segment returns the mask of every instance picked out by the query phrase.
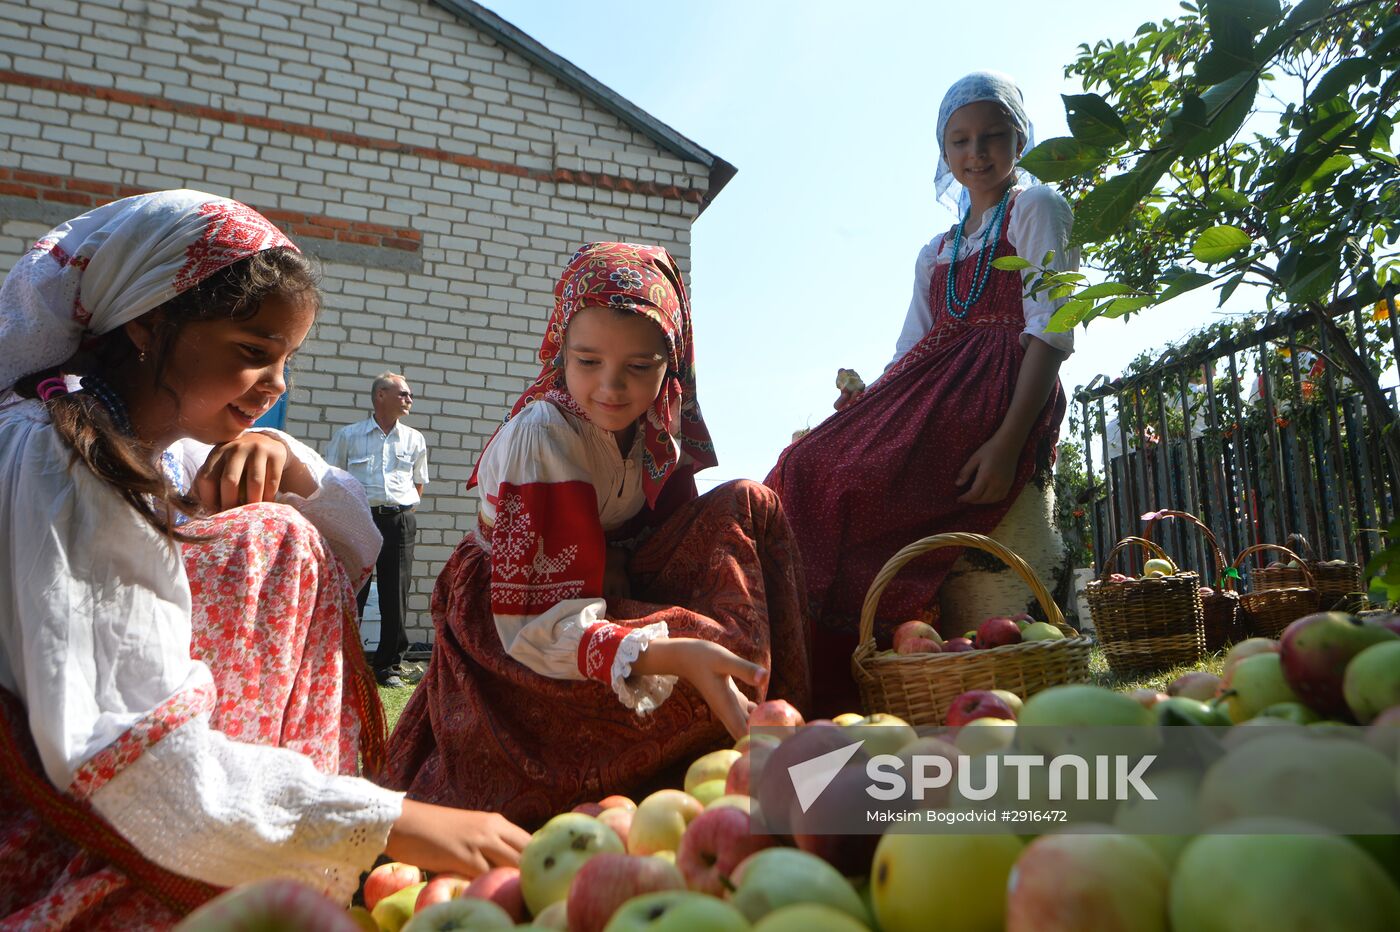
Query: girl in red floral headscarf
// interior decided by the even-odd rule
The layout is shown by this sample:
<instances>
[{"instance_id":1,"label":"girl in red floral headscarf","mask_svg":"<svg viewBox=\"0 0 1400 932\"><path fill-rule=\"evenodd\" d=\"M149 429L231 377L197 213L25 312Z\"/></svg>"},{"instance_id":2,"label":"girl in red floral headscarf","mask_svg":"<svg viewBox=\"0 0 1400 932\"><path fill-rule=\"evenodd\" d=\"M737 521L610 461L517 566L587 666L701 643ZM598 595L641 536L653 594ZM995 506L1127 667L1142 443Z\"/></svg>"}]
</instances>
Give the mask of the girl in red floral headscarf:
<instances>
[{"instance_id":1,"label":"girl in red floral headscarf","mask_svg":"<svg viewBox=\"0 0 1400 932\"><path fill-rule=\"evenodd\" d=\"M574 254L555 289L555 305L540 352L543 368L488 445L471 480L480 493L477 530L460 544L439 578L431 601L437 636L432 663L391 738L388 783L427 801L492 807L523 823L535 822L585 799L635 791L673 763L686 762L742 733L754 698L770 694L801 703L808 693L800 575L788 526L771 491L739 480L697 497L693 473L715 463L714 450L697 402L689 308L681 273L664 248L620 243L594 243Z\"/></svg>"}]
</instances>

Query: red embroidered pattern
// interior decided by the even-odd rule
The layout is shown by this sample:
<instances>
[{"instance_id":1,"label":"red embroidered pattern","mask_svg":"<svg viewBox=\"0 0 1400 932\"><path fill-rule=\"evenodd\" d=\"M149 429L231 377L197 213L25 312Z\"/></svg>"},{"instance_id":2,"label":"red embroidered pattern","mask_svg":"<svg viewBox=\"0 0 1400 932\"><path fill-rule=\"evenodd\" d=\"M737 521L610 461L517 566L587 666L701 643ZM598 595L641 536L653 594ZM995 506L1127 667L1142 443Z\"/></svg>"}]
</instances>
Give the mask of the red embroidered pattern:
<instances>
[{"instance_id":1,"label":"red embroidered pattern","mask_svg":"<svg viewBox=\"0 0 1400 932\"><path fill-rule=\"evenodd\" d=\"M601 622L588 629L580 641L578 652L578 669L586 678L596 680L610 685L612 671L616 655L630 629L607 622Z\"/></svg>"},{"instance_id":2,"label":"red embroidered pattern","mask_svg":"<svg viewBox=\"0 0 1400 932\"><path fill-rule=\"evenodd\" d=\"M76 771L68 792L80 799L86 799L112 779L146 751L173 731L199 715L211 711L215 705L216 691L212 683L173 695L116 740L89 759Z\"/></svg>"},{"instance_id":3,"label":"red embroidered pattern","mask_svg":"<svg viewBox=\"0 0 1400 932\"><path fill-rule=\"evenodd\" d=\"M221 200L207 203L199 207L199 213L210 219L202 237L187 248L185 264L175 276L174 283L177 291L183 291L236 261L266 249L280 247L297 248L288 238L260 214L245 205L233 201Z\"/></svg>"},{"instance_id":4,"label":"red embroidered pattern","mask_svg":"<svg viewBox=\"0 0 1400 932\"><path fill-rule=\"evenodd\" d=\"M498 492L498 506L495 524L491 531L492 576L491 597L494 612L505 615L539 615L563 600L601 596L605 554L604 535L598 519L596 493L592 485L582 481L556 483L529 483L519 486L503 482Z\"/></svg>"}]
</instances>

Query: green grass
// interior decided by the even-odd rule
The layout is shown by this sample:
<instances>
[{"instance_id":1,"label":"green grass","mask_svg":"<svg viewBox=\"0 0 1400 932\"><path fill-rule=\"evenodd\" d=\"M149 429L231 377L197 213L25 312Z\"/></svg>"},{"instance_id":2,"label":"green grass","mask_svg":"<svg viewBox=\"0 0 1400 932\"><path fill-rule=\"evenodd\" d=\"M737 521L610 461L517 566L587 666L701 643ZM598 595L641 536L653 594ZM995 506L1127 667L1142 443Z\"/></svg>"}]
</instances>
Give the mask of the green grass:
<instances>
[{"instance_id":1,"label":"green grass","mask_svg":"<svg viewBox=\"0 0 1400 932\"><path fill-rule=\"evenodd\" d=\"M410 686L398 688L387 688L380 686L378 690L380 699L385 711L389 732L392 732L416 686Z\"/></svg>"},{"instance_id":2,"label":"green grass","mask_svg":"<svg viewBox=\"0 0 1400 932\"><path fill-rule=\"evenodd\" d=\"M1096 646L1091 652L1090 669L1094 684L1110 689L1128 691L1138 688L1148 688L1165 692L1168 684L1181 675L1196 670L1203 670L1219 676L1223 673L1224 651L1208 655L1195 665L1179 665L1153 674L1119 677L1110 670L1102 649Z\"/></svg>"}]
</instances>

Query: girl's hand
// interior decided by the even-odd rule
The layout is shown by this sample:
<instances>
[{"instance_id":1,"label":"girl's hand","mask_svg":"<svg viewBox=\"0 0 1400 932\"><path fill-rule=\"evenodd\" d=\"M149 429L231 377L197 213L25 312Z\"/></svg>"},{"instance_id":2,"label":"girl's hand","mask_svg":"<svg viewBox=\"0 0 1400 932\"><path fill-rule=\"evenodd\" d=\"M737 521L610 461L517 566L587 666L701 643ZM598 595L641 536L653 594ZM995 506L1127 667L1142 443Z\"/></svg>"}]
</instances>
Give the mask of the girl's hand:
<instances>
[{"instance_id":1,"label":"girl's hand","mask_svg":"<svg viewBox=\"0 0 1400 932\"><path fill-rule=\"evenodd\" d=\"M431 872L449 871L473 878L497 866L518 866L520 854L531 835L500 814L451 808L404 799L401 817L394 822L384 850L390 858L417 866Z\"/></svg>"},{"instance_id":2,"label":"girl's hand","mask_svg":"<svg viewBox=\"0 0 1400 932\"><path fill-rule=\"evenodd\" d=\"M967 491L957 498L958 502L968 504L990 504L1002 501L1007 496L1015 477L1019 451L995 436L977 450L959 472L955 484L959 486L971 485Z\"/></svg>"},{"instance_id":3,"label":"girl's hand","mask_svg":"<svg viewBox=\"0 0 1400 932\"><path fill-rule=\"evenodd\" d=\"M833 408L838 411L843 410L855 401L863 391L863 388L853 388L843 389L838 398L833 404Z\"/></svg>"},{"instance_id":4,"label":"girl's hand","mask_svg":"<svg viewBox=\"0 0 1400 932\"><path fill-rule=\"evenodd\" d=\"M316 492L317 486L307 467L290 455L287 445L274 435L261 432L245 432L233 440L215 446L196 476L192 491L195 497L210 515L247 504L274 500L280 490L308 497Z\"/></svg>"},{"instance_id":5,"label":"girl's hand","mask_svg":"<svg viewBox=\"0 0 1400 932\"><path fill-rule=\"evenodd\" d=\"M756 704L742 693L734 682L735 678L758 689L767 684L769 674L766 669L743 659L719 644L696 638L667 638L653 641L633 665L633 672L643 674L666 674L679 676L696 688L716 716L736 740L747 732L748 719Z\"/></svg>"}]
</instances>

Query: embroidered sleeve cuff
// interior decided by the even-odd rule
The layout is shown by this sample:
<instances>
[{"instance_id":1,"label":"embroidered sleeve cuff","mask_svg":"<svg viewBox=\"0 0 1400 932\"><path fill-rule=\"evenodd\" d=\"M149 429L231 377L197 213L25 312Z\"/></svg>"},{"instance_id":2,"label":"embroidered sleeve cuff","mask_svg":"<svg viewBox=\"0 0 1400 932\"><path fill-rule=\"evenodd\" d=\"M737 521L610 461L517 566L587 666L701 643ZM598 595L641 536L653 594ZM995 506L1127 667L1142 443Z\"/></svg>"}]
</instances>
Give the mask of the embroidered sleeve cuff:
<instances>
[{"instance_id":1,"label":"embroidered sleeve cuff","mask_svg":"<svg viewBox=\"0 0 1400 932\"><path fill-rule=\"evenodd\" d=\"M632 666L653 639L668 637L667 623L659 622L639 628L631 628L601 621L587 629L580 641L578 658L579 670L585 677L609 684L624 705L640 714L650 713L668 698L674 687L676 677L667 675L650 675L631 678Z\"/></svg>"}]
</instances>

